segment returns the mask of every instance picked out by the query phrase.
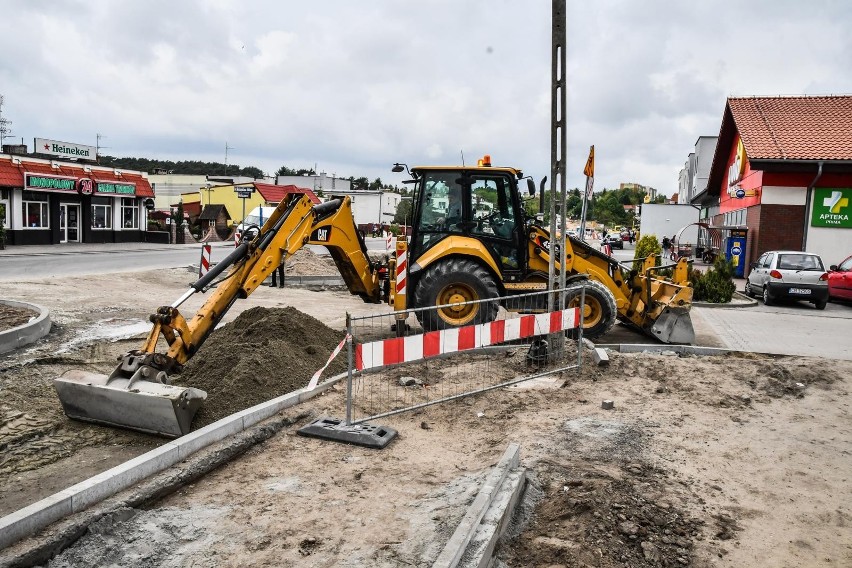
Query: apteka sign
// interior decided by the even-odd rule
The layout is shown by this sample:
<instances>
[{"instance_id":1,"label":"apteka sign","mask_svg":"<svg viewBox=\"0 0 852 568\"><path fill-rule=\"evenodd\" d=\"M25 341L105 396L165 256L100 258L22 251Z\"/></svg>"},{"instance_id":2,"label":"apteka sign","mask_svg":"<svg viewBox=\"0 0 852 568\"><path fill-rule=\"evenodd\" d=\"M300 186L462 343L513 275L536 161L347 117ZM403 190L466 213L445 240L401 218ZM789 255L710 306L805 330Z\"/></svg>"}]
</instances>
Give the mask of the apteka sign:
<instances>
[{"instance_id":1,"label":"apteka sign","mask_svg":"<svg viewBox=\"0 0 852 568\"><path fill-rule=\"evenodd\" d=\"M813 208L811 226L824 227L852 228L852 188L816 188L814 192Z\"/></svg>"}]
</instances>

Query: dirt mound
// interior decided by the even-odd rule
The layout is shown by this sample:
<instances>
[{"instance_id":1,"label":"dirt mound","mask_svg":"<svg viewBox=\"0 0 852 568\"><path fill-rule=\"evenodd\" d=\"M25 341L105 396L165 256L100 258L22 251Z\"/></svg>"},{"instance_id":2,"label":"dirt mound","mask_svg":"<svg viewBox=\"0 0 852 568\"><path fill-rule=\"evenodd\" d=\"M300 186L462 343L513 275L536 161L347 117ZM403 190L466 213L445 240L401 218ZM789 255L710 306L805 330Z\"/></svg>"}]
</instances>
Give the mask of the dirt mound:
<instances>
[{"instance_id":1,"label":"dirt mound","mask_svg":"<svg viewBox=\"0 0 852 568\"><path fill-rule=\"evenodd\" d=\"M307 249L300 249L291 256L286 261L285 267L287 275L331 276L340 276L339 271L331 258L327 256L320 256Z\"/></svg>"},{"instance_id":2,"label":"dirt mound","mask_svg":"<svg viewBox=\"0 0 852 568\"><path fill-rule=\"evenodd\" d=\"M342 331L333 330L314 318L291 307L270 309L262 307L254 307L242 313L231 323L214 332L199 351L187 364L183 373L175 378L175 383L202 389L207 392L208 397L192 424L195 429L252 406L306 386L312 375L323 366L344 335ZM341 353L323 374L328 377L346 370L346 357Z\"/></svg>"},{"instance_id":3,"label":"dirt mound","mask_svg":"<svg viewBox=\"0 0 852 568\"><path fill-rule=\"evenodd\" d=\"M15 307L0 303L0 331L14 328L27 323L32 318L38 316L38 313L28 309Z\"/></svg>"},{"instance_id":4,"label":"dirt mound","mask_svg":"<svg viewBox=\"0 0 852 568\"><path fill-rule=\"evenodd\" d=\"M521 536L501 551L501 557L508 565L547 566L553 565L614 567L627 566L641 567L690 565L693 560L694 539L699 535L702 522L688 516L672 494L667 473L635 462L615 469L590 467L587 463L561 464L543 462L538 469L536 478L532 481L538 502L534 517Z\"/></svg>"}]
</instances>

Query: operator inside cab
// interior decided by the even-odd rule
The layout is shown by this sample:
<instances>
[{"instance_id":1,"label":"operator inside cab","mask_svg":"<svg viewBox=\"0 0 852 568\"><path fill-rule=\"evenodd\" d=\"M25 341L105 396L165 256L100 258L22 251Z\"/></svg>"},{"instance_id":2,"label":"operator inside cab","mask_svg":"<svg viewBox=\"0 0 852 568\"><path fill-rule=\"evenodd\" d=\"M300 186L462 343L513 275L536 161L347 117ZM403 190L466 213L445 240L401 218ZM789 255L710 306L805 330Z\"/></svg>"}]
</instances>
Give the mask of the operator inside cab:
<instances>
[{"instance_id":1,"label":"operator inside cab","mask_svg":"<svg viewBox=\"0 0 852 568\"><path fill-rule=\"evenodd\" d=\"M479 171L464 172L456 171L427 171L423 175L422 186L421 213L418 221L417 242L413 245L423 251L448 235L457 234L481 239L505 268L517 268L517 218L512 196L511 182L507 176L498 172L490 173Z\"/></svg>"}]
</instances>

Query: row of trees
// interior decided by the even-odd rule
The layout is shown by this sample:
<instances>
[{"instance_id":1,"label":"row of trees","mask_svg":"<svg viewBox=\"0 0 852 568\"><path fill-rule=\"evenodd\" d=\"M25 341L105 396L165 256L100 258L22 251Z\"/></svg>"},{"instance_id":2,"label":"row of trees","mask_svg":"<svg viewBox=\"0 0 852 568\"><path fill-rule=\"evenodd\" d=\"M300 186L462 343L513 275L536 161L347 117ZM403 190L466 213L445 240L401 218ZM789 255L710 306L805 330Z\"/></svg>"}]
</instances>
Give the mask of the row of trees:
<instances>
[{"instance_id":1,"label":"row of trees","mask_svg":"<svg viewBox=\"0 0 852 568\"><path fill-rule=\"evenodd\" d=\"M150 173L156 170L164 170L175 174L208 175L242 176L256 179L264 176L263 171L255 166L242 167L236 164L225 164L217 162L156 160L144 158L103 156L98 156L98 164L106 166L121 169L149 172Z\"/></svg>"}]
</instances>

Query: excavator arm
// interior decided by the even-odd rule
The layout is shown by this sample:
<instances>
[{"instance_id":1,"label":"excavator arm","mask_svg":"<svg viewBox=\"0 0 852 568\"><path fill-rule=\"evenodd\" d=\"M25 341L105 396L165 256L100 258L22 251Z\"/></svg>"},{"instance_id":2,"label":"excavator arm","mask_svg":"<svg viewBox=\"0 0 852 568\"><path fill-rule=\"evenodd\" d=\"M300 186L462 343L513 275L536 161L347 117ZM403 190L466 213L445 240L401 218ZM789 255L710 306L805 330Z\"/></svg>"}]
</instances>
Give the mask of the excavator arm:
<instances>
[{"instance_id":1,"label":"excavator arm","mask_svg":"<svg viewBox=\"0 0 852 568\"><path fill-rule=\"evenodd\" d=\"M170 436L179 436L188 432L194 415L207 394L198 389L169 385L169 376L182 370L183 366L200 348L236 300L249 296L283 261L307 244L325 245L328 249L349 290L369 303L382 301L378 267L371 263L363 240L354 223L350 199L346 197L314 205L306 195L295 195L280 204L253 239L241 243L224 259L198 280L173 304L159 308L149 317L153 325L141 348L125 354L114 371L108 376L73 370L56 379L54 383L66 414L72 418L114 425ZM215 285L215 290L189 321L178 308L195 293L202 292ZM156 351L161 336L169 347L165 354Z\"/></svg>"}]
</instances>

